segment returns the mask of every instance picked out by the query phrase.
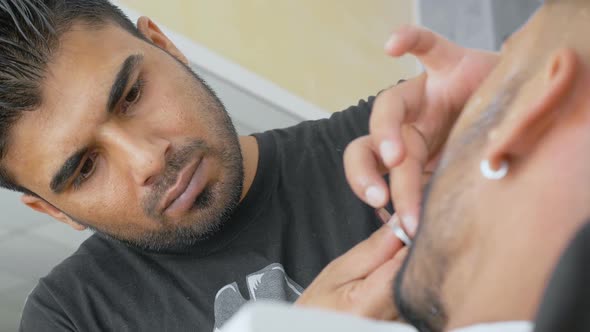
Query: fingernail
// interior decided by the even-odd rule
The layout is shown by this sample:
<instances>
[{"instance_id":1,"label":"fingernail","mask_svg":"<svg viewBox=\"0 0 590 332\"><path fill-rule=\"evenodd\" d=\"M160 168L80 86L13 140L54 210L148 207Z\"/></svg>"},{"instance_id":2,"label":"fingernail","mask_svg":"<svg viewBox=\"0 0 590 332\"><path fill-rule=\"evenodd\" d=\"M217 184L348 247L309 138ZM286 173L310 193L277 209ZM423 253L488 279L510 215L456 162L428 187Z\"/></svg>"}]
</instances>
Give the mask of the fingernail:
<instances>
[{"instance_id":1,"label":"fingernail","mask_svg":"<svg viewBox=\"0 0 590 332\"><path fill-rule=\"evenodd\" d=\"M386 166L390 166L394 164L398 155L399 151L396 144L394 142L390 141L383 141L380 146L380 153L383 160L386 165Z\"/></svg>"},{"instance_id":2,"label":"fingernail","mask_svg":"<svg viewBox=\"0 0 590 332\"><path fill-rule=\"evenodd\" d=\"M397 34L393 34L388 40L385 45L384 47L386 51L390 51L397 42L398 40Z\"/></svg>"},{"instance_id":3,"label":"fingernail","mask_svg":"<svg viewBox=\"0 0 590 332\"><path fill-rule=\"evenodd\" d=\"M401 221L405 230L406 230L411 237L414 237L416 233L417 225L417 220L414 216L410 215L407 215L403 217Z\"/></svg>"},{"instance_id":4,"label":"fingernail","mask_svg":"<svg viewBox=\"0 0 590 332\"><path fill-rule=\"evenodd\" d=\"M392 228L393 229L395 228L396 224L399 224L399 216L398 218L397 214L394 214L389 220L386 224L388 226Z\"/></svg>"},{"instance_id":5,"label":"fingernail","mask_svg":"<svg viewBox=\"0 0 590 332\"><path fill-rule=\"evenodd\" d=\"M366 198L369 204L374 207L378 207L384 204L384 202L386 199L385 193L379 187L375 186L371 186L366 190L365 195Z\"/></svg>"}]
</instances>

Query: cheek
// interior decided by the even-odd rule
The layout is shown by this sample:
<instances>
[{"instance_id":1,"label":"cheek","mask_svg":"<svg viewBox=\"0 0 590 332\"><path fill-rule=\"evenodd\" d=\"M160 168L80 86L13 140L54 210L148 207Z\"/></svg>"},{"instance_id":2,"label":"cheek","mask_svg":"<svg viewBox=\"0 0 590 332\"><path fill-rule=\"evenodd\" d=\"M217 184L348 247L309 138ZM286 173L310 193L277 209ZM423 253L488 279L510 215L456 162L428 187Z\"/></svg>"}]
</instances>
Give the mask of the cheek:
<instances>
[{"instance_id":1,"label":"cheek","mask_svg":"<svg viewBox=\"0 0 590 332\"><path fill-rule=\"evenodd\" d=\"M71 197L66 200L68 207L66 211L73 216L97 225L113 223L125 221L142 219L143 213L141 207L141 200L131 186L129 180L117 175L117 178L102 179L102 183L93 184L91 188L76 194L76 197Z\"/></svg>"},{"instance_id":2,"label":"cheek","mask_svg":"<svg viewBox=\"0 0 590 332\"><path fill-rule=\"evenodd\" d=\"M165 104L162 108L157 109L149 118L149 123L143 128L153 128L155 135L172 141L183 142L188 138L206 138L208 129L214 127L203 113L199 110L197 105L193 104L184 104L177 101Z\"/></svg>"},{"instance_id":3,"label":"cheek","mask_svg":"<svg viewBox=\"0 0 590 332\"><path fill-rule=\"evenodd\" d=\"M192 137L196 135L205 136L200 134L205 132L214 125L211 121L209 112L211 113L207 108L208 103L201 102L201 98L190 92L191 86L171 86L155 95L153 99L147 102L151 105L147 111L151 113L145 118L150 122L145 124L158 132L164 137L187 136Z\"/></svg>"},{"instance_id":4,"label":"cheek","mask_svg":"<svg viewBox=\"0 0 590 332\"><path fill-rule=\"evenodd\" d=\"M148 112L149 126L158 131L162 137L177 137L181 136L190 137L198 136L202 138L208 137L211 129L217 127L213 114L215 105L208 91L189 73L177 63L166 57L161 61L155 64L150 68L159 68L158 72L146 71L146 96L145 105Z\"/></svg>"}]
</instances>

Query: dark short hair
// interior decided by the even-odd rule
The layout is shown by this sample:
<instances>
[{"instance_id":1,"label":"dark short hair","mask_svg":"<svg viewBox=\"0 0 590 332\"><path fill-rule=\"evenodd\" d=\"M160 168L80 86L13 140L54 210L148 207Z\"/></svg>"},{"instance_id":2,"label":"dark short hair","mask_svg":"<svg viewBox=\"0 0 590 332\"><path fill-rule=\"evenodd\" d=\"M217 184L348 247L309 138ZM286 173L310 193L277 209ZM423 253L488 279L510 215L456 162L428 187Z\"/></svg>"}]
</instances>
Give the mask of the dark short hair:
<instances>
[{"instance_id":1,"label":"dark short hair","mask_svg":"<svg viewBox=\"0 0 590 332\"><path fill-rule=\"evenodd\" d=\"M59 46L60 36L71 28L74 23L88 25L96 28L109 24L115 24L139 38L143 37L132 22L122 11L107 0L0 0L0 187L33 195L31 191L16 183L8 170L1 163L5 156L9 145L9 131L24 112L37 110L42 105L41 86L47 68L47 64Z\"/></svg>"}]
</instances>

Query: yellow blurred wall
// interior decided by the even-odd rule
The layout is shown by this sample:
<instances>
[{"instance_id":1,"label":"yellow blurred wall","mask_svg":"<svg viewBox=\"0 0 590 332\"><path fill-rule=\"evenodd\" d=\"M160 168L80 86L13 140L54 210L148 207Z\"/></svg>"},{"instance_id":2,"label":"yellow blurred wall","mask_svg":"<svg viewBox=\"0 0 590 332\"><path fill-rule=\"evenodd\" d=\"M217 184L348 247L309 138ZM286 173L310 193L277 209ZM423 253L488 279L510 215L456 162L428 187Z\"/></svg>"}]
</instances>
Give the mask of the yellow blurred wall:
<instances>
[{"instance_id":1,"label":"yellow blurred wall","mask_svg":"<svg viewBox=\"0 0 590 332\"><path fill-rule=\"evenodd\" d=\"M186 36L222 56L269 80L292 93L328 111L338 111L394 83L399 79L409 77L416 73L417 68L413 59L407 58L394 60L384 55L383 46L392 29L404 23L412 23L414 19L414 0L182 0L121 0L123 4Z\"/></svg>"}]
</instances>

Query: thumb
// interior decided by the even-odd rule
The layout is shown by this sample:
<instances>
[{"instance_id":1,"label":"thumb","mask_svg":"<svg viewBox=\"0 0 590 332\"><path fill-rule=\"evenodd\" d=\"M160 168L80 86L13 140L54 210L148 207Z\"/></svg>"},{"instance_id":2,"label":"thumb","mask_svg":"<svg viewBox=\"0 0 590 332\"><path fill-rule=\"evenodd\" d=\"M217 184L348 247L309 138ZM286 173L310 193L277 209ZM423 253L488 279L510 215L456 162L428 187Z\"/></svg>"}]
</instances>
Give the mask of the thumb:
<instances>
[{"instance_id":1,"label":"thumb","mask_svg":"<svg viewBox=\"0 0 590 332\"><path fill-rule=\"evenodd\" d=\"M394 319L397 315L397 311L393 299L393 282L397 275L408 253L408 248L404 247L394 257L387 261L377 269L363 281L362 286L357 289L363 293L364 310L370 317L374 317L380 319Z\"/></svg>"},{"instance_id":2,"label":"thumb","mask_svg":"<svg viewBox=\"0 0 590 332\"><path fill-rule=\"evenodd\" d=\"M367 239L357 245L331 263L332 275L335 278L334 283L343 284L358 279L363 279L384 263L392 258L404 246L395 233L389 222L374 233Z\"/></svg>"}]
</instances>

